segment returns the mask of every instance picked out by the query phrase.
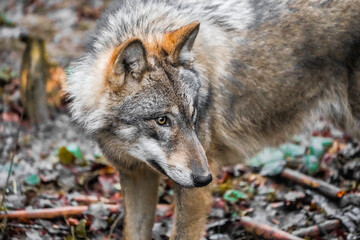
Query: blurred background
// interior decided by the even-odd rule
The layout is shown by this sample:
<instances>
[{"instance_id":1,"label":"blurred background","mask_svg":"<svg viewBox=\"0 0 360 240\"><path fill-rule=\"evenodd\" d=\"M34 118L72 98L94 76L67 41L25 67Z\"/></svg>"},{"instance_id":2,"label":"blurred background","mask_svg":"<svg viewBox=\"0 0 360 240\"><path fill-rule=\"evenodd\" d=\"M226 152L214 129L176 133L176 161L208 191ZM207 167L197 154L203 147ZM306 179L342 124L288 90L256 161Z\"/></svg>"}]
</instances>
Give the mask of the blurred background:
<instances>
[{"instance_id":1,"label":"blurred background","mask_svg":"<svg viewBox=\"0 0 360 240\"><path fill-rule=\"evenodd\" d=\"M69 62L81 56L99 17L110 1L92 0L69 1L65 0L0 0L0 202L0 239L121 239L124 214L118 172L108 165L95 144L88 140L70 120L67 109L67 100L62 89L66 84L66 73L70 71ZM213 190L213 207L210 213L204 239L360 239L360 147L357 140L320 118L304 132L278 148L266 148L243 164L223 168L220 175L214 179L218 185ZM171 232L173 209L172 181L164 180L159 189L159 201L156 220L153 231L153 239L169 239Z\"/></svg>"}]
</instances>

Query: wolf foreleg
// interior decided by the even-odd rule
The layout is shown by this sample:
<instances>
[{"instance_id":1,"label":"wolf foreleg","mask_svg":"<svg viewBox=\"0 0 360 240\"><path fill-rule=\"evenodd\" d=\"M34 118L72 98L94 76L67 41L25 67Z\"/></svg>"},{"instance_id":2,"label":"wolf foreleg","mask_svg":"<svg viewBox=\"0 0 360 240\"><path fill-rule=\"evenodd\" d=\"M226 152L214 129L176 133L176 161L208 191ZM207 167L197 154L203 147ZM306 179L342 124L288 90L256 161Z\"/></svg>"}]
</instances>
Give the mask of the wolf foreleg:
<instances>
[{"instance_id":1,"label":"wolf foreleg","mask_svg":"<svg viewBox=\"0 0 360 240\"><path fill-rule=\"evenodd\" d=\"M159 174L145 166L138 169L133 169L129 170L119 169L120 175L120 183L121 183L124 200L126 213L125 218L124 239L129 240L148 240L152 238L152 229L155 217L157 199L157 192L159 184Z\"/></svg>"},{"instance_id":2,"label":"wolf foreleg","mask_svg":"<svg viewBox=\"0 0 360 240\"><path fill-rule=\"evenodd\" d=\"M171 239L172 240L200 240L204 233L205 226L207 217L209 213L212 203L212 198L210 188L209 186L201 188L197 188L189 189L176 185L174 189L176 199L175 218Z\"/></svg>"}]
</instances>

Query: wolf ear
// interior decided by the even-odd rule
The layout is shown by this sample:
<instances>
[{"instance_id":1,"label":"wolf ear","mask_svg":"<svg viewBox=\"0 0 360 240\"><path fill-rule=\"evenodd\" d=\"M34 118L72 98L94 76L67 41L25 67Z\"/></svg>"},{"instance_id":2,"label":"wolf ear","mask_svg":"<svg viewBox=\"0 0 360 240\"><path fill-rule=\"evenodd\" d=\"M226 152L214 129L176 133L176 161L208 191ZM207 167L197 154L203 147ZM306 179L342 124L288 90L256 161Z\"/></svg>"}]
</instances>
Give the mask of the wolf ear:
<instances>
[{"instance_id":1,"label":"wolf ear","mask_svg":"<svg viewBox=\"0 0 360 240\"><path fill-rule=\"evenodd\" d=\"M193 56L191 51L198 33L199 32L200 22L193 22L178 29L174 31L164 34L164 49L169 55L170 61L174 63L186 63L192 61Z\"/></svg>"},{"instance_id":2,"label":"wolf ear","mask_svg":"<svg viewBox=\"0 0 360 240\"><path fill-rule=\"evenodd\" d=\"M132 39L120 46L114 54L115 54L113 65L113 70L116 75L124 76L124 74L130 74L136 78L142 73L146 70L147 66L146 57L146 52L144 47L142 43L139 39Z\"/></svg>"}]
</instances>

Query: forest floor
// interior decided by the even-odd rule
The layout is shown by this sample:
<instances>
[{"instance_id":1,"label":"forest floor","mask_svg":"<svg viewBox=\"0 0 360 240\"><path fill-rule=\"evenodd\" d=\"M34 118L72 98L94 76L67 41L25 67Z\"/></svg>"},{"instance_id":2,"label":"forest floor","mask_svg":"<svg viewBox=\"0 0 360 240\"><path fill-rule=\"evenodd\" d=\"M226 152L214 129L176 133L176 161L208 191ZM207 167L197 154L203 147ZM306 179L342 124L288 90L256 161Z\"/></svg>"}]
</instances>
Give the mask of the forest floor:
<instances>
[{"instance_id":1,"label":"forest floor","mask_svg":"<svg viewBox=\"0 0 360 240\"><path fill-rule=\"evenodd\" d=\"M49 122L36 127L30 125L26 118L21 122L22 105L20 100L19 77L22 55L26 45L18 39L24 32L43 37L47 42L47 50L51 64L51 75L48 83L50 90L61 96L61 88L71 60L80 56L91 31L95 26L106 2L98 0L66 1L23 1L0 1L0 190L6 194L0 194L0 201L4 200L4 206L0 206L0 239L121 239L124 211L118 172L108 165L95 144L86 138L70 120L64 99L59 103L49 102L54 105ZM205 239L213 240L242 239L292 239L289 235L281 237L284 232L292 234L293 239L360 239L360 146L358 141L325 121L319 119L310 130L294 137L292 141L276 148L267 148L245 163L222 168L221 174L214 179L217 185L213 190L213 207L209 215ZM156 220L153 230L153 240L169 239L173 217L173 183L169 180L163 180L160 186ZM11 168L11 158L14 153L14 163ZM6 186L9 171L10 177Z\"/></svg>"}]
</instances>

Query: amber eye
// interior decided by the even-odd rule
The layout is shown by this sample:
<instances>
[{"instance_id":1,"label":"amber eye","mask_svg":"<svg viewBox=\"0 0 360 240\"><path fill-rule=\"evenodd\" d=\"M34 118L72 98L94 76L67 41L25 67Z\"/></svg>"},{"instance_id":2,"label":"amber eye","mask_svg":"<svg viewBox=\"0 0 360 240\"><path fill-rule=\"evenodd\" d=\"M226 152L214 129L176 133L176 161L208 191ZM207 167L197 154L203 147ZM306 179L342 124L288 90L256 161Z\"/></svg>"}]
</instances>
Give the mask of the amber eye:
<instances>
[{"instance_id":1,"label":"amber eye","mask_svg":"<svg viewBox=\"0 0 360 240\"><path fill-rule=\"evenodd\" d=\"M156 124L163 125L167 124L168 120L169 119L165 116L161 116L163 117L156 118L155 121L158 123Z\"/></svg>"}]
</instances>

